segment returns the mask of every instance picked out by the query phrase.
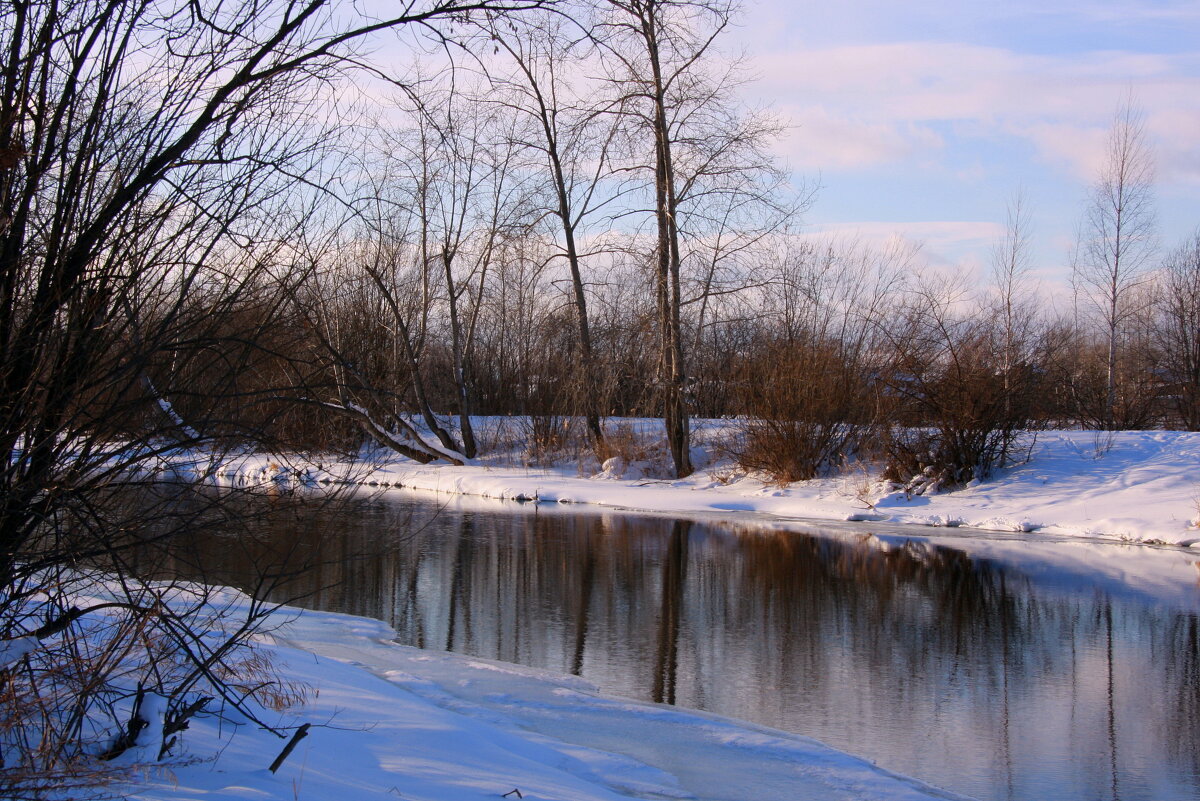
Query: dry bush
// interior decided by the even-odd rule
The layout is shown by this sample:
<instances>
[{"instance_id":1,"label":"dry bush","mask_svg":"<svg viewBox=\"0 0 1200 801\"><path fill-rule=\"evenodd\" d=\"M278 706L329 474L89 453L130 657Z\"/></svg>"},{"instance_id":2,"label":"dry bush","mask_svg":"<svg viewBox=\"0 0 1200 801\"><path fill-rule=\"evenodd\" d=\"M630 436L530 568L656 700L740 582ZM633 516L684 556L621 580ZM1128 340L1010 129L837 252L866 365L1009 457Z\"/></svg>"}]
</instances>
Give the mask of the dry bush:
<instances>
[{"instance_id":1,"label":"dry bush","mask_svg":"<svg viewBox=\"0 0 1200 801\"><path fill-rule=\"evenodd\" d=\"M1141 370L1127 372L1116 385L1111 410L1107 404L1108 399L1105 359L1104 353L1096 347L1086 351L1071 371L1069 388L1073 417L1082 427L1103 430L1137 430L1153 427L1158 420L1160 385L1153 373Z\"/></svg>"},{"instance_id":2,"label":"dry bush","mask_svg":"<svg viewBox=\"0 0 1200 801\"><path fill-rule=\"evenodd\" d=\"M96 646L60 639L39 646L0 672L0 753L4 758L0 770L0 797L7 799L39 799L52 797L85 798L103 797L105 785L125 777L127 769L115 766L95 756L105 748L105 733L94 730L88 711L95 701L112 699L98 698L97 671L103 672L103 659Z\"/></svg>"},{"instance_id":3,"label":"dry bush","mask_svg":"<svg viewBox=\"0 0 1200 801\"><path fill-rule=\"evenodd\" d=\"M747 362L739 381L740 404L745 414L740 445L733 446L733 456L743 469L764 472L775 482L786 483L828 475L857 454L872 425L872 389L860 370L838 342L800 340L769 343Z\"/></svg>"},{"instance_id":4,"label":"dry bush","mask_svg":"<svg viewBox=\"0 0 1200 801\"><path fill-rule=\"evenodd\" d=\"M635 465L645 477L667 477L673 475L671 458L663 438L652 439L637 431L632 422L624 420L606 425L604 439L600 445L598 457L602 463L617 468L618 472L622 472ZM618 460L611 464L609 460Z\"/></svg>"},{"instance_id":5,"label":"dry bush","mask_svg":"<svg viewBox=\"0 0 1200 801\"><path fill-rule=\"evenodd\" d=\"M275 663L262 651L252 647L247 643L241 643L241 647L214 670L214 676L234 690L248 696L253 696L259 704L275 712L284 712L304 705L315 690L308 684L284 679L280 674Z\"/></svg>"},{"instance_id":6,"label":"dry bush","mask_svg":"<svg viewBox=\"0 0 1200 801\"><path fill-rule=\"evenodd\" d=\"M106 797L105 786L129 778L130 766L109 761L135 746L144 746L146 758L152 762L168 753L179 730L170 728L172 722L183 722L202 707L198 700L214 693L208 678L197 679L194 638L180 636L182 628L191 623L217 625L222 615L196 616L194 608L177 617L152 594L134 590L132 582L114 582L75 619L63 603L96 591L98 576L58 575L22 609L8 608L14 618L71 620L62 630L40 637L35 647L0 673L0 750L5 758L0 769L0 798L79 798ZM163 699L161 720L139 714L140 702L149 692Z\"/></svg>"},{"instance_id":7,"label":"dry bush","mask_svg":"<svg viewBox=\"0 0 1200 801\"><path fill-rule=\"evenodd\" d=\"M534 414L525 419L524 425L527 465L550 465L562 461L578 461L584 452L590 452L582 420L572 415L542 414Z\"/></svg>"},{"instance_id":8,"label":"dry bush","mask_svg":"<svg viewBox=\"0 0 1200 801\"><path fill-rule=\"evenodd\" d=\"M1029 426L1031 397L1035 394L1037 373L1026 363L1007 364L1000 354L992 322L974 311L957 307L953 296L917 291L889 334L893 359L883 378L883 399L889 424L883 428L878 444L885 461L884 478L905 486L909 492L919 493L957 486L990 476L994 469L1006 465L1022 451L1020 439Z\"/></svg>"},{"instance_id":9,"label":"dry bush","mask_svg":"<svg viewBox=\"0 0 1200 801\"><path fill-rule=\"evenodd\" d=\"M631 422L622 420L610 425L606 428L605 435L601 450L604 460L616 457L628 463L648 460L653 457L652 448L635 430Z\"/></svg>"}]
</instances>

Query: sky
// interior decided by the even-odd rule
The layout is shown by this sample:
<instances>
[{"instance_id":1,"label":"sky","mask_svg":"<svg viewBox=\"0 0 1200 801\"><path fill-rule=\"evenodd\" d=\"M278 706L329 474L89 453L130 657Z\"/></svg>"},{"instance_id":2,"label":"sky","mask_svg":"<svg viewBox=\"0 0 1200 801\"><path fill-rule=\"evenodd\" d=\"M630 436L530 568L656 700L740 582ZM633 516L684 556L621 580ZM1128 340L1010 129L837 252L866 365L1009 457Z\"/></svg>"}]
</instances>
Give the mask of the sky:
<instances>
[{"instance_id":1,"label":"sky","mask_svg":"<svg viewBox=\"0 0 1200 801\"><path fill-rule=\"evenodd\" d=\"M851 232L869 241L899 235L922 242L924 257L934 265L972 271L985 278L993 242L1002 235L1007 206L1020 190L1030 217L1034 270L1050 291L1067 284L1070 253L1088 193L1102 160L1105 138L1121 100L1130 95L1141 110L1157 167L1156 206L1160 246L1167 251L1200 227L1200 4L1197 0L1115 1L842 0L830 3L746 0L739 26L727 41L745 53L754 82L745 89L751 103L777 114L788 127L777 148L798 181L818 182L819 194L804 218L809 230Z\"/></svg>"}]
</instances>

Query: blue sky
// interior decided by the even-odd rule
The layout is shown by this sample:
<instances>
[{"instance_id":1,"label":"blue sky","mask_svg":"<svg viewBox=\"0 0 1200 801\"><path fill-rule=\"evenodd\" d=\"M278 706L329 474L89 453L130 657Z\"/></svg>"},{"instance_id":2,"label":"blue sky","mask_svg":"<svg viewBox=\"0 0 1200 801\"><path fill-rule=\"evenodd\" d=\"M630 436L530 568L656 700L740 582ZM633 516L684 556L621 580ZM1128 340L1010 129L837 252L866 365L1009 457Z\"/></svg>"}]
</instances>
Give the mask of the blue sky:
<instances>
[{"instance_id":1,"label":"blue sky","mask_svg":"<svg viewBox=\"0 0 1200 801\"><path fill-rule=\"evenodd\" d=\"M1104 138L1118 105L1129 91L1144 112L1147 134L1156 158L1159 231L1164 248L1172 247L1200 225L1200 2L973 2L854 0L830 3L748 0L732 45L744 49L757 80L747 90L752 102L775 111L790 127L778 150L797 175L823 186L806 220L812 230L854 230L866 239L899 234L922 242L929 262L985 270L991 244L1000 232L1007 202L1022 187L1031 216L1036 268L1049 284L1063 283L1076 225L1102 156Z\"/></svg>"}]
</instances>

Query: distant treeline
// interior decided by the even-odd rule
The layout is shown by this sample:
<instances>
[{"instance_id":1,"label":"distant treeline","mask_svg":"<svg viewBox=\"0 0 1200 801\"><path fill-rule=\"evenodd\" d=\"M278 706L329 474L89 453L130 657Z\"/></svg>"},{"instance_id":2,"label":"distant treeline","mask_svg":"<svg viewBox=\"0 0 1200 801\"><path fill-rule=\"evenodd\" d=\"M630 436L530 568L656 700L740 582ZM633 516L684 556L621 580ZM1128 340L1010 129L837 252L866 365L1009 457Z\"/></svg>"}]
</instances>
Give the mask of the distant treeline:
<instances>
[{"instance_id":1,"label":"distant treeline","mask_svg":"<svg viewBox=\"0 0 1200 801\"><path fill-rule=\"evenodd\" d=\"M821 475L859 456L887 457L892 477L905 483L934 465L940 482L961 483L986 472L1009 455L1021 430L1043 427L1196 429L1200 422L1200 375L1196 336L1200 329L1200 237L1171 255L1129 295L1135 308L1121 319L1113 405L1108 407L1108 349L1104 330L1085 315L1055 312L1024 285L968 286L936 273L920 274L910 250L779 235L761 241L756 262L706 296L701 278L685 271L681 325L685 341L685 400L689 416L742 418L746 435L739 456L745 465L791 480ZM542 419L545 437L562 437L568 418L576 422L567 435L588 439L584 416L662 416L661 343L653 294L646 290L646 260L633 251L607 260L602 272L585 273L589 306L590 358L581 356L570 293L550 260L532 257L544 241L510 236L457 300L459 324L470 334L456 347L448 295L416 266L383 288L369 260L374 244L360 242L339 250L336 264L321 265L285 294L266 283L263 304L197 314L219 347L155 362L149 370L155 386L190 388L170 398L182 419L211 418L209 388L238 386L226 410L230 435L250 430L292 449L358 447L364 432L402 434L405 420L425 429L423 410L436 422L448 415L526 415ZM458 432L443 426L445 451L463 453ZM227 353L230 342L254 357ZM600 457L609 453L602 439L594 445ZM416 448L415 432L403 441Z\"/></svg>"}]
</instances>

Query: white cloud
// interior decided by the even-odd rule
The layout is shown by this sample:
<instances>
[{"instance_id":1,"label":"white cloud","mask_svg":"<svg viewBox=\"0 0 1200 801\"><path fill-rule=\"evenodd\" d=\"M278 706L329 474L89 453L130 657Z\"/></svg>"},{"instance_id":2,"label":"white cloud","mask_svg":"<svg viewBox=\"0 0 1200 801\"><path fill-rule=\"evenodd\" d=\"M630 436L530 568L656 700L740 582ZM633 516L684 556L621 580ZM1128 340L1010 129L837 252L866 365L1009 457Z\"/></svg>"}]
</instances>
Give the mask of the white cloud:
<instances>
[{"instance_id":1,"label":"white cloud","mask_svg":"<svg viewBox=\"0 0 1200 801\"><path fill-rule=\"evenodd\" d=\"M938 149L942 143L941 137L930 129L915 124L892 124L856 119L839 111L820 107L777 107L776 111L792 123L779 146L779 152L792 168L807 172L829 169L859 168L912 158L916 155Z\"/></svg>"},{"instance_id":2,"label":"white cloud","mask_svg":"<svg viewBox=\"0 0 1200 801\"><path fill-rule=\"evenodd\" d=\"M1067 165L1074 176L1084 181L1092 181L1104 166L1107 130L1101 127L1089 127L1065 123L1042 122L1019 127L1014 125L1008 129L1013 135L1024 137L1033 143L1043 161L1050 164Z\"/></svg>"},{"instance_id":3,"label":"white cloud","mask_svg":"<svg viewBox=\"0 0 1200 801\"><path fill-rule=\"evenodd\" d=\"M793 123L793 134L782 150L800 166L829 169L865 167L915 158L936 161L947 143L935 126L953 124L979 138L1025 139L1047 163L1077 177L1094 174L1100 147L1118 101L1131 89L1146 115L1147 130L1158 153L1163 179L1193 181L1200 179L1195 143L1200 133L1200 54L1176 55L1106 52L1054 55L1023 54L1001 48L962 44L908 42L767 53L754 58L755 70L766 78L756 86L756 94L775 100L777 110Z\"/></svg>"}]
</instances>

